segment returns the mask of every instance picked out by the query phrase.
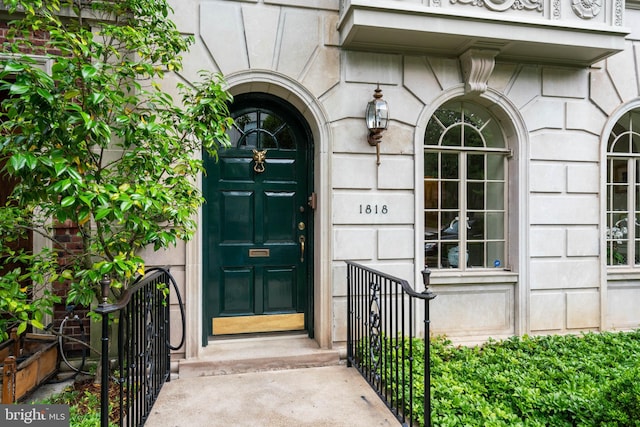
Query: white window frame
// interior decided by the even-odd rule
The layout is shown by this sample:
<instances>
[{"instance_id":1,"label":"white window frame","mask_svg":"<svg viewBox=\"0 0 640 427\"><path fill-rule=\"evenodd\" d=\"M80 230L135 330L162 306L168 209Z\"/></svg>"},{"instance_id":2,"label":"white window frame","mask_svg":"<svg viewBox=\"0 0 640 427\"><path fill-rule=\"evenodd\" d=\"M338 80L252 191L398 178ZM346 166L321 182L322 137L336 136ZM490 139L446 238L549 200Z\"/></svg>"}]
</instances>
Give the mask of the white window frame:
<instances>
[{"instance_id":1,"label":"white window frame","mask_svg":"<svg viewBox=\"0 0 640 427\"><path fill-rule=\"evenodd\" d=\"M482 240L484 253L483 258L485 265L481 266L468 266L465 261L452 266L450 259L448 267L442 260L445 255L441 253L447 246L441 238L442 236L437 237L436 249L437 265L430 265L427 261L427 245L434 245L425 240L424 247L424 262L430 268L441 271L447 267L462 271L477 270L495 271L509 266L509 241L508 236L509 224L509 172L508 159L511 155L511 151L507 147L507 139L502 133L501 138L503 147L489 147L483 135L483 130L489 123L498 121L489 110L477 103L455 101L441 105L431 116L429 121L436 120L443 129L438 144L429 145L423 144L423 153L456 153L459 159L458 170L458 205L456 209L459 213L458 222L458 246L468 248L469 240L467 219L474 210L467 207L467 185L477 180L467 177L467 157L475 153L484 154L503 154L503 161L502 178L498 180L486 178L486 163L484 177L481 181L485 183L493 182L504 184L502 210L486 209L486 192L484 195L485 199L484 208L479 211L483 213L483 222L486 214L494 211L503 214L503 222L502 239L490 239L485 235ZM468 109L464 108L465 104L471 104L476 109L481 108L489 119L480 128L465 121L463 125L457 124L447 127L438 120L436 115L439 110L460 103L462 117ZM460 146L441 146L442 137L446 132L456 126L461 126L460 136L461 140L465 139L465 129L472 128L480 135L483 142L483 147L463 147L461 142ZM489 266L488 255L486 245L491 242L502 243L503 247L503 254L495 262L493 267ZM436 212L439 216L437 229L442 230L445 224L441 223L440 211L446 210L441 207L441 193L437 193L438 206L434 208L428 208L423 205L423 215ZM437 188L441 188L440 184L447 181L440 174L435 178L426 178L426 165L423 165L425 188L427 183L435 183Z\"/></svg>"}]
</instances>

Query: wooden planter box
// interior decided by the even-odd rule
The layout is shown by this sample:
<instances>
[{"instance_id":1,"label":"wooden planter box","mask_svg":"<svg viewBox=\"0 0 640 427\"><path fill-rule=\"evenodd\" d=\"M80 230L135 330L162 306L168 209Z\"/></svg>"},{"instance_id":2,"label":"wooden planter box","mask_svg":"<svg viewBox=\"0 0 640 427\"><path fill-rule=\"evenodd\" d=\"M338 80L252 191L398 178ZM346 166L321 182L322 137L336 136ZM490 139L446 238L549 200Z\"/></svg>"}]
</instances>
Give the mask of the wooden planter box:
<instances>
[{"instance_id":1,"label":"wooden planter box","mask_svg":"<svg viewBox=\"0 0 640 427\"><path fill-rule=\"evenodd\" d=\"M0 380L2 387L1 404L7 404L17 402L29 394L55 374L58 368L59 352L57 338L51 335L41 334L26 334L24 338L17 338L12 333L12 338L0 345L0 368L2 368L2 376Z\"/></svg>"}]
</instances>

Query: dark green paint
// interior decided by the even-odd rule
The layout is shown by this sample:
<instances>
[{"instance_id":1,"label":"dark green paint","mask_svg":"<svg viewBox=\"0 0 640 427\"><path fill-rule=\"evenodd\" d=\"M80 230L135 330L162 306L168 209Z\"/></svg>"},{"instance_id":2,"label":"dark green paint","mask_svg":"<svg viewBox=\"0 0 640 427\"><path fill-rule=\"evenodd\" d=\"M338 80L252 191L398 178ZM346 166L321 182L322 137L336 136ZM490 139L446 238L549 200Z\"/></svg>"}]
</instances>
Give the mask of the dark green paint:
<instances>
[{"instance_id":1,"label":"dark green paint","mask_svg":"<svg viewBox=\"0 0 640 427\"><path fill-rule=\"evenodd\" d=\"M312 281L313 213L307 200L312 191L312 141L305 122L291 106L273 97L260 95L236 98L231 110L236 122L256 119L256 126L262 125L267 131L253 131L249 124L244 128L250 130L244 140L236 131L229 132L238 145L219 152L219 162L206 158L207 175L204 179L203 186L206 202L203 208L203 253L204 259L203 276L204 316L203 341L205 345L211 332L211 317L296 313L305 313L305 326L312 335ZM254 171L253 150L256 144L259 150L267 150L264 173ZM249 257L250 249L269 249L270 257ZM301 255L300 235L306 237L303 261ZM297 225L302 222L306 228L301 231ZM282 141L278 147L274 141Z\"/></svg>"}]
</instances>

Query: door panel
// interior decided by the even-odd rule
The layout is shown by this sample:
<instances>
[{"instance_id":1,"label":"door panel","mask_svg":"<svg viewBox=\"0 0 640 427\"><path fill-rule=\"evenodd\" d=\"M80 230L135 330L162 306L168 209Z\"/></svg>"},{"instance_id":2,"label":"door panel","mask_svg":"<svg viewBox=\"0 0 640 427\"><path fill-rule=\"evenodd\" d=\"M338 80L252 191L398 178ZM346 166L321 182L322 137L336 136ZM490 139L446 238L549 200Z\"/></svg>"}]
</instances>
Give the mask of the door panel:
<instances>
[{"instance_id":1,"label":"door panel","mask_svg":"<svg viewBox=\"0 0 640 427\"><path fill-rule=\"evenodd\" d=\"M245 268L225 268L223 271L223 285L221 291L221 315L229 315L252 314L254 305L252 297L254 284L253 275L253 269Z\"/></svg>"},{"instance_id":2,"label":"door panel","mask_svg":"<svg viewBox=\"0 0 640 427\"><path fill-rule=\"evenodd\" d=\"M264 313L276 313L288 311L293 311L296 306L295 301L296 275L295 269L291 268L286 269L282 268L270 268L265 272L265 276Z\"/></svg>"},{"instance_id":3,"label":"door panel","mask_svg":"<svg viewBox=\"0 0 640 427\"><path fill-rule=\"evenodd\" d=\"M259 98L257 103L236 100L232 106L232 113L237 125L230 131L233 147L219 151L219 161L205 160L207 174L203 186L206 203L203 208L204 230L204 311L205 325L212 325L205 333L214 335L234 333L275 331L308 328L311 290L311 259L313 213L306 203L310 193L312 144L303 120L289 107L271 97ZM264 154L264 159L254 158L256 150Z\"/></svg>"}]
</instances>

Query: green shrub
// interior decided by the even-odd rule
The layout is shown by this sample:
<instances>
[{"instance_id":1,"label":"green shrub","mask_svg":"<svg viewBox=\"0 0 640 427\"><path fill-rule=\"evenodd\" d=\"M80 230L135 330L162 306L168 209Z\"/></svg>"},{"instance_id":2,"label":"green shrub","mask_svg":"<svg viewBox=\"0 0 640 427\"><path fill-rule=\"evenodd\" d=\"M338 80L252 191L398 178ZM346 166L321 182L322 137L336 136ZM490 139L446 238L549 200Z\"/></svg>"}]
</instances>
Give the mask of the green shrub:
<instances>
[{"instance_id":1,"label":"green shrub","mask_svg":"<svg viewBox=\"0 0 640 427\"><path fill-rule=\"evenodd\" d=\"M640 362L640 331L613 333L609 332L562 336L514 337L504 341L491 341L481 346L473 347L455 346L445 338L439 337L431 340L431 389L432 405L431 424L437 426L640 426ZM412 346L413 362L405 360L404 364L413 363L414 401L423 401L424 340L406 341L404 346ZM414 414L420 424L424 423L424 411L421 404L414 404ZM386 339L391 343L383 348L388 349L387 358L395 357L395 340ZM395 380L386 373L381 373L390 387L397 387Z\"/></svg>"},{"instance_id":2,"label":"green shrub","mask_svg":"<svg viewBox=\"0 0 640 427\"><path fill-rule=\"evenodd\" d=\"M633 361L637 364L627 369L624 369L619 377L606 384L602 391L601 398L602 410L600 418L598 419L599 425L606 426L640 426L640 383L638 380L640 377L640 366L637 361Z\"/></svg>"}]
</instances>

